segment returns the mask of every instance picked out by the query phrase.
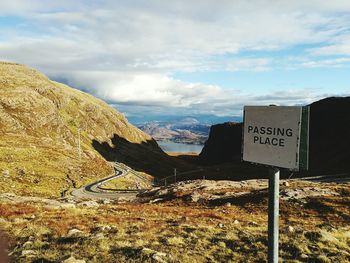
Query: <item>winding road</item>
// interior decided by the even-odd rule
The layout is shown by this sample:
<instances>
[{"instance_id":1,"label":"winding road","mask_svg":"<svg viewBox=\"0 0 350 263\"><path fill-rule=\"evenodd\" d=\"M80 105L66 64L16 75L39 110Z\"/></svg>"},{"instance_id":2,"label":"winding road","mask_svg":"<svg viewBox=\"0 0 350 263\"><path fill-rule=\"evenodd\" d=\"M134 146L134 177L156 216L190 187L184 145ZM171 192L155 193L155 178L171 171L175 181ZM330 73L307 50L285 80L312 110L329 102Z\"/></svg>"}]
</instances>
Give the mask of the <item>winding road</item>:
<instances>
[{"instance_id":1,"label":"winding road","mask_svg":"<svg viewBox=\"0 0 350 263\"><path fill-rule=\"evenodd\" d=\"M128 168L122 168L123 164L115 162L111 163L115 170L115 174L97 181L75 190L70 194L76 197L84 199L111 199L116 200L120 199L127 200L131 200L135 199L137 194L143 190L114 190L113 192L107 191L101 187L108 182L125 176L131 173L141 179L145 180L146 179L141 177ZM290 180L303 180L319 182L327 182L350 183L350 176L349 172L344 174L323 175L311 177L298 178L294 178Z\"/></svg>"},{"instance_id":2,"label":"winding road","mask_svg":"<svg viewBox=\"0 0 350 263\"><path fill-rule=\"evenodd\" d=\"M128 170L123 168L116 163L112 163L115 171L115 174L80 188L72 191L71 195L72 195L78 198L89 199L125 199L130 200L135 198L139 190L117 190L113 192L109 192L103 191L100 187L110 181L126 176L129 172Z\"/></svg>"}]
</instances>

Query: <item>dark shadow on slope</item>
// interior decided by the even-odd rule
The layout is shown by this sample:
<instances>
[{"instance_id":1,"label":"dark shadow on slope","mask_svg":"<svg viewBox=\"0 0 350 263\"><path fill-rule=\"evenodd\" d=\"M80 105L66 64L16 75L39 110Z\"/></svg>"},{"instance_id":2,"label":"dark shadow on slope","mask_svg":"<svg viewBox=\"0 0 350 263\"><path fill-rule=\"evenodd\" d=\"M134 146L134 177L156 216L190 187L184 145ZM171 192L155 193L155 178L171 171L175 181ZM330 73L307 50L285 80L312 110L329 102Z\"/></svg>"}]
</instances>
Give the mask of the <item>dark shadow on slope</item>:
<instances>
[{"instance_id":1,"label":"dark shadow on slope","mask_svg":"<svg viewBox=\"0 0 350 263\"><path fill-rule=\"evenodd\" d=\"M209 202L210 205L214 206L218 206L223 205L227 203L230 203L234 205L240 206L243 208L247 206L249 203L249 205L253 204L257 205L258 204L267 206L268 191L265 189L261 189L263 190L255 190L246 194L244 194L240 196L230 196L223 198L211 200Z\"/></svg>"},{"instance_id":2,"label":"dark shadow on slope","mask_svg":"<svg viewBox=\"0 0 350 263\"><path fill-rule=\"evenodd\" d=\"M310 117L310 166L311 170L320 173L335 173L350 172L350 120L350 97L331 97L311 104Z\"/></svg>"},{"instance_id":3,"label":"dark shadow on slope","mask_svg":"<svg viewBox=\"0 0 350 263\"><path fill-rule=\"evenodd\" d=\"M176 167L179 172L194 169L196 168L192 165L187 163L174 157L169 156L161 150L156 141L150 140L140 143L132 143L116 134L115 133L112 139L111 137L112 145L111 145L106 142L100 142L96 140L92 140L92 146L108 161L115 161L123 163L135 170L147 173L157 177L163 177L170 176Z\"/></svg>"},{"instance_id":4,"label":"dark shadow on slope","mask_svg":"<svg viewBox=\"0 0 350 263\"><path fill-rule=\"evenodd\" d=\"M350 221L349 210L346 208L349 207L349 201L336 199L337 200L328 200L331 202L327 202L327 198L318 199L314 198L309 198L307 203L303 206L307 209L312 210L316 213L319 214L317 215L325 220L322 221L327 222L331 222L330 217L334 216L335 214L337 217L338 223L343 222L348 222ZM340 208L344 208L343 210Z\"/></svg>"}]
</instances>

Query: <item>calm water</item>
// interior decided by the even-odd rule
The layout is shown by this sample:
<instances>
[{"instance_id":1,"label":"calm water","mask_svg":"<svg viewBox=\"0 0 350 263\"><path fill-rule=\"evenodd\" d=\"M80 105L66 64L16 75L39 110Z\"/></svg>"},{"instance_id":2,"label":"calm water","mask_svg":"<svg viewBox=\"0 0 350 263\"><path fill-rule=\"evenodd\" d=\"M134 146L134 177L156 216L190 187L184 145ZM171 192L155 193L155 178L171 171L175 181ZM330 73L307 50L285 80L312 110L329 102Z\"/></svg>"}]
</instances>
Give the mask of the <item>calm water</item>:
<instances>
[{"instance_id":1,"label":"calm water","mask_svg":"<svg viewBox=\"0 0 350 263\"><path fill-rule=\"evenodd\" d=\"M163 151L170 152L179 152L183 153L190 152L200 153L203 147L203 145L196 145L190 144L178 143L167 141L157 141L158 145L162 148Z\"/></svg>"}]
</instances>

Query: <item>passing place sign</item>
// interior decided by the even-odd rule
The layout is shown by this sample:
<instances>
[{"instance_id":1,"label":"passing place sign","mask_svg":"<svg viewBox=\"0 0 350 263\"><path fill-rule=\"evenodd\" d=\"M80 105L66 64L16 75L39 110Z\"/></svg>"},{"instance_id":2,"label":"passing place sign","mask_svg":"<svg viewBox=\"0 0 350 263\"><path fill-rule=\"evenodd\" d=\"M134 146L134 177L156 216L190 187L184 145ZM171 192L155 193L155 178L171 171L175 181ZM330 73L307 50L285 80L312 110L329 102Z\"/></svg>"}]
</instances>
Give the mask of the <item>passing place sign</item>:
<instances>
[{"instance_id":1,"label":"passing place sign","mask_svg":"<svg viewBox=\"0 0 350 263\"><path fill-rule=\"evenodd\" d=\"M244 106L244 124L243 147L243 160L250 162L262 164L294 170L298 170L301 168L307 168L308 136L308 108L299 107L277 106Z\"/></svg>"}]
</instances>

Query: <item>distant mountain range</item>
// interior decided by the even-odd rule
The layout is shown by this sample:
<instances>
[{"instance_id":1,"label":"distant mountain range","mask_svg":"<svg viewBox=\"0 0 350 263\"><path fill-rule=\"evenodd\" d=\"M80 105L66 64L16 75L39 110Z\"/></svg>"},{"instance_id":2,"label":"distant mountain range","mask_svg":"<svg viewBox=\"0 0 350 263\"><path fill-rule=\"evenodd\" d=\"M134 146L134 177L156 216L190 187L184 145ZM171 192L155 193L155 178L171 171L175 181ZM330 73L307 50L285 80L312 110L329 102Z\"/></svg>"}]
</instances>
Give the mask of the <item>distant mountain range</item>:
<instances>
[{"instance_id":1,"label":"distant mountain range","mask_svg":"<svg viewBox=\"0 0 350 263\"><path fill-rule=\"evenodd\" d=\"M185 119L169 122L151 122L141 125L137 125L141 130L150 135L157 141L169 141L185 143L196 144L204 144L208 136L210 124L204 123L200 123L197 119L191 118L183 118Z\"/></svg>"},{"instance_id":2,"label":"distant mountain range","mask_svg":"<svg viewBox=\"0 0 350 263\"><path fill-rule=\"evenodd\" d=\"M211 125L226 122L242 122L242 116L231 116L227 115L223 116L218 116L210 114L188 115L161 115L158 114L154 115L149 115L131 116L127 116L130 123L136 126L144 125L148 123L179 123L183 121L195 121L203 124L207 124Z\"/></svg>"},{"instance_id":3,"label":"distant mountain range","mask_svg":"<svg viewBox=\"0 0 350 263\"><path fill-rule=\"evenodd\" d=\"M168 120L158 121L153 121L135 125L140 129L151 136L156 140L159 141L170 141L182 143L195 144L204 144L208 137L210 128L212 123L206 120L205 121L202 115L200 118L188 117L181 118L179 117ZM212 116L208 119L212 121L214 119ZM232 119L238 119L238 117L229 118ZM225 117L226 120L230 117Z\"/></svg>"}]
</instances>

